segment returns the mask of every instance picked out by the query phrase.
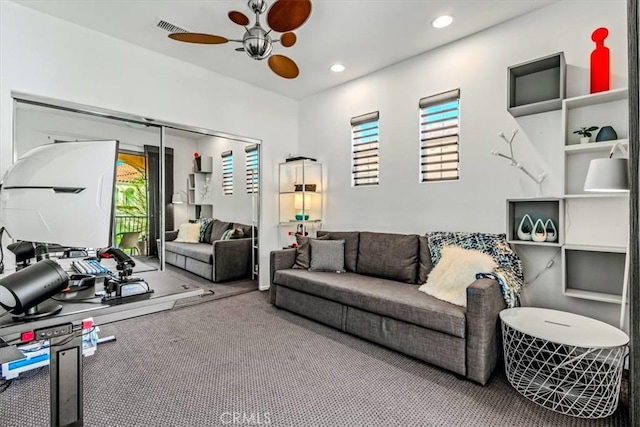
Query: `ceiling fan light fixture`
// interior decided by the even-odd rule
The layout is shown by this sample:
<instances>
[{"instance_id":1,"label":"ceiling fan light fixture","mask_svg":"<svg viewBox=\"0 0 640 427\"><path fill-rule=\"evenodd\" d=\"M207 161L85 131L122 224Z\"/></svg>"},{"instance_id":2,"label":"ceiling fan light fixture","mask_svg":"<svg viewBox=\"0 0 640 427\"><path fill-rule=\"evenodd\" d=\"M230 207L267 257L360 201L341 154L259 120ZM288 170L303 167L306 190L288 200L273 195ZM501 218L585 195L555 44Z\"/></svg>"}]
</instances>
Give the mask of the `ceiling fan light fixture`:
<instances>
[{"instance_id":1,"label":"ceiling fan light fixture","mask_svg":"<svg viewBox=\"0 0 640 427\"><path fill-rule=\"evenodd\" d=\"M434 19L431 23L431 24L434 28L438 28L438 29L447 27L448 26L453 22L453 17L452 17L448 15L443 15Z\"/></svg>"},{"instance_id":2,"label":"ceiling fan light fixture","mask_svg":"<svg viewBox=\"0 0 640 427\"><path fill-rule=\"evenodd\" d=\"M341 64L335 64L330 67L330 68L333 72L337 73L341 72L345 70L345 66Z\"/></svg>"},{"instance_id":3,"label":"ceiling fan light fixture","mask_svg":"<svg viewBox=\"0 0 640 427\"><path fill-rule=\"evenodd\" d=\"M252 27L248 28L250 21L248 16L237 10L228 11L228 18L235 24L246 28L242 39L228 39L218 35L202 33L192 33L177 26L162 21L160 28L171 32L170 38L177 41L199 44L222 44L230 42L241 43L242 47L235 48L234 51L244 51L251 59L258 60L268 59L268 66L275 74L283 78L290 79L297 78L300 71L295 61L286 56L272 53L274 43L278 43L285 48L290 48L296 44L297 37L292 31L298 28L306 22L311 12L311 0L245 0L249 8L255 15L255 23ZM260 26L260 16L267 11L266 22L268 26L267 31ZM276 33L282 33L280 38L271 36L272 30ZM267 2L272 2L269 9Z\"/></svg>"},{"instance_id":4,"label":"ceiling fan light fixture","mask_svg":"<svg viewBox=\"0 0 640 427\"><path fill-rule=\"evenodd\" d=\"M261 60L267 58L271 53L273 46L272 40L267 31L258 25L256 25L246 31L242 42L244 49L248 56L256 60Z\"/></svg>"}]
</instances>

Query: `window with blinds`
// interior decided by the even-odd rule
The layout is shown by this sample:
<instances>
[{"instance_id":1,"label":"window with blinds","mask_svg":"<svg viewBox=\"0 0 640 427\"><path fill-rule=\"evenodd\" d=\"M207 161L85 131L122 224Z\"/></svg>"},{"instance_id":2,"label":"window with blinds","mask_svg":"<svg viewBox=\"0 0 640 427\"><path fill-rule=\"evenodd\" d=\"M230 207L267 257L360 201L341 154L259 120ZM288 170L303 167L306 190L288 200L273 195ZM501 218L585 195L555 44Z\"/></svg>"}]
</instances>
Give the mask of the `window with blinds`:
<instances>
[{"instance_id":1,"label":"window with blinds","mask_svg":"<svg viewBox=\"0 0 640 427\"><path fill-rule=\"evenodd\" d=\"M222 186L224 195L233 195L233 158L232 151L226 151L221 154L222 160Z\"/></svg>"},{"instance_id":2,"label":"window with blinds","mask_svg":"<svg viewBox=\"0 0 640 427\"><path fill-rule=\"evenodd\" d=\"M373 112L367 114L355 117L351 119L352 133L352 186L379 185L379 112Z\"/></svg>"},{"instance_id":3,"label":"window with blinds","mask_svg":"<svg viewBox=\"0 0 640 427\"><path fill-rule=\"evenodd\" d=\"M258 145L254 144L245 148L246 160L245 167L246 165L246 191L248 194L257 193L259 185L259 178L258 171L259 167L258 152Z\"/></svg>"},{"instance_id":4,"label":"window with blinds","mask_svg":"<svg viewBox=\"0 0 640 427\"><path fill-rule=\"evenodd\" d=\"M459 179L459 107L460 91L459 89L424 98L419 101L420 117L420 134L421 182L453 180Z\"/></svg>"}]
</instances>

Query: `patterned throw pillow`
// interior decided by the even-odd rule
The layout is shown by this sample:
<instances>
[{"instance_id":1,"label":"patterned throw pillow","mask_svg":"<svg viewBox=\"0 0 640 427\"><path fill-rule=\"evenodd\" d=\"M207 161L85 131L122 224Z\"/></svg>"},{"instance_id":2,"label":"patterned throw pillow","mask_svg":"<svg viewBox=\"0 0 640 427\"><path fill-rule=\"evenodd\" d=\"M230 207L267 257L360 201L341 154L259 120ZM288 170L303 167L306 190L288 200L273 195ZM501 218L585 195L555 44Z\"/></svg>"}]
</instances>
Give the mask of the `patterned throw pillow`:
<instances>
[{"instance_id":1,"label":"patterned throw pillow","mask_svg":"<svg viewBox=\"0 0 640 427\"><path fill-rule=\"evenodd\" d=\"M223 237L219 240L228 240L244 238L245 237L242 228L233 228L235 229L230 229L225 231L222 236Z\"/></svg>"},{"instance_id":2,"label":"patterned throw pillow","mask_svg":"<svg viewBox=\"0 0 640 427\"><path fill-rule=\"evenodd\" d=\"M206 242L206 238L205 238L208 226L215 219L211 218L201 218L197 221L200 225L199 242Z\"/></svg>"},{"instance_id":3,"label":"patterned throw pillow","mask_svg":"<svg viewBox=\"0 0 640 427\"><path fill-rule=\"evenodd\" d=\"M524 283L523 271L521 261L515 252L511 249L506 240L506 234L458 232L432 232L427 234L432 261L435 266L440 259L442 248L446 246L456 246L468 249L478 250L491 256L497 263L496 273L504 278L501 282L502 292L508 307L514 307L519 305L519 295Z\"/></svg>"}]
</instances>

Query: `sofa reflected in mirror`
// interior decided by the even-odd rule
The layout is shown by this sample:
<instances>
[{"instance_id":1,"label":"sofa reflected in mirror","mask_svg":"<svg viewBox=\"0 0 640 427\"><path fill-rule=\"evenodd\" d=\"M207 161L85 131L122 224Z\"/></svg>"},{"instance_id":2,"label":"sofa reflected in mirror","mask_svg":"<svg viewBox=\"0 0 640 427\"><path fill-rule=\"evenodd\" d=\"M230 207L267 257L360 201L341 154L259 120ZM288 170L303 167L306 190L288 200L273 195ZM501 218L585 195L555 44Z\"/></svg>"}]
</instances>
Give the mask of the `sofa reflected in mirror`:
<instances>
[{"instance_id":1,"label":"sofa reflected in mirror","mask_svg":"<svg viewBox=\"0 0 640 427\"><path fill-rule=\"evenodd\" d=\"M219 219L203 218L194 223L182 224L178 230L165 232L165 262L216 283L249 278L252 272L252 234L257 237L257 229L245 224L218 220Z\"/></svg>"}]
</instances>

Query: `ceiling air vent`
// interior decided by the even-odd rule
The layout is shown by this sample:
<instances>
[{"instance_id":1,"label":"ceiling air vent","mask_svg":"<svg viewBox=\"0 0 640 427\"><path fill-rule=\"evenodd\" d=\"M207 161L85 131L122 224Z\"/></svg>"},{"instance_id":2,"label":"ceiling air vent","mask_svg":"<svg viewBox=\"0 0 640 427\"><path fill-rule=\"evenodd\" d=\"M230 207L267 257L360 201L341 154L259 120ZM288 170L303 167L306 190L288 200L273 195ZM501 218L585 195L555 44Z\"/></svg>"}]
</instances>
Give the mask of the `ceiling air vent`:
<instances>
[{"instance_id":1,"label":"ceiling air vent","mask_svg":"<svg viewBox=\"0 0 640 427\"><path fill-rule=\"evenodd\" d=\"M189 32L189 31L176 25L162 19L159 19L156 25L156 28L163 30L170 33L185 33Z\"/></svg>"}]
</instances>

